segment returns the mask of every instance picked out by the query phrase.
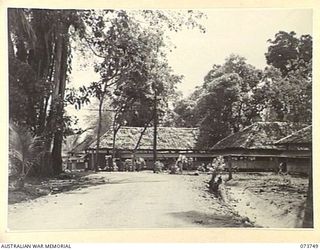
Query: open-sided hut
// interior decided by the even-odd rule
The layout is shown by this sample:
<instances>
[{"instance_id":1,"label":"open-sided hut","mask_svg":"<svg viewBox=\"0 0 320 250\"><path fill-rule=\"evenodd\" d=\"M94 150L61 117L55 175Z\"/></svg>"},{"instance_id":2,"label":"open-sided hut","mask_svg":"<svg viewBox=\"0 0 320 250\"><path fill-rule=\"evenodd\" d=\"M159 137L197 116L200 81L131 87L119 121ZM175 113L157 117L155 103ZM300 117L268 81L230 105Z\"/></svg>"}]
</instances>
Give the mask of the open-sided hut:
<instances>
[{"instance_id":1,"label":"open-sided hut","mask_svg":"<svg viewBox=\"0 0 320 250\"><path fill-rule=\"evenodd\" d=\"M283 151L280 156L281 156L286 164L287 172L290 173L299 173L308 174L311 169L312 159L312 124L286 137L281 139L275 143L275 145L283 147Z\"/></svg>"},{"instance_id":2,"label":"open-sided hut","mask_svg":"<svg viewBox=\"0 0 320 250\"><path fill-rule=\"evenodd\" d=\"M273 171L278 169L279 163L279 155L281 152L282 147L274 143L300 129L302 125L285 122L257 122L240 131L229 136L223 139L213 146L212 150L215 156L221 155L224 156L228 163L229 167L235 168L239 170L256 171Z\"/></svg>"},{"instance_id":3,"label":"open-sided hut","mask_svg":"<svg viewBox=\"0 0 320 250\"><path fill-rule=\"evenodd\" d=\"M166 163L175 161L179 156L181 154L193 159L193 162L202 161L208 161L211 159L211 155L207 152L196 149L196 144L199 134L199 130L195 128L157 127L157 159L166 164ZM127 159L132 159L133 153L137 158L139 157L143 158L150 167L153 159L154 133L153 127L149 127L144 131L144 127L121 127L116 135L114 148L115 152L115 157L123 162ZM113 150L113 138L114 134L113 131L108 131L101 137L99 155L99 159L100 167L103 168L108 164L108 160L112 156ZM93 156L96 149L96 141L93 141L87 150L91 154L90 161L90 165L91 167L94 160Z\"/></svg>"}]
</instances>

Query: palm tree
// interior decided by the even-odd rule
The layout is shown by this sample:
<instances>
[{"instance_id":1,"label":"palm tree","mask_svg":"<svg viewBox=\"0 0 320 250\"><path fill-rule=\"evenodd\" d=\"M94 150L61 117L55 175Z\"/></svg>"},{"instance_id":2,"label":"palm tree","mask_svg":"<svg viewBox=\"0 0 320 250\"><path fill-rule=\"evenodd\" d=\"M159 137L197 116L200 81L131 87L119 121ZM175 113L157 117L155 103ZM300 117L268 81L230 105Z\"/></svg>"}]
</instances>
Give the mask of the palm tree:
<instances>
[{"instance_id":1,"label":"palm tree","mask_svg":"<svg viewBox=\"0 0 320 250\"><path fill-rule=\"evenodd\" d=\"M17 184L18 188L23 188L25 179L28 175L31 169L39 165L40 159L44 152L44 141L39 137L33 136L31 132L26 128L22 126L17 125L10 121L9 126L9 159L11 162L10 166L15 166L17 170L18 174L18 182Z\"/></svg>"}]
</instances>

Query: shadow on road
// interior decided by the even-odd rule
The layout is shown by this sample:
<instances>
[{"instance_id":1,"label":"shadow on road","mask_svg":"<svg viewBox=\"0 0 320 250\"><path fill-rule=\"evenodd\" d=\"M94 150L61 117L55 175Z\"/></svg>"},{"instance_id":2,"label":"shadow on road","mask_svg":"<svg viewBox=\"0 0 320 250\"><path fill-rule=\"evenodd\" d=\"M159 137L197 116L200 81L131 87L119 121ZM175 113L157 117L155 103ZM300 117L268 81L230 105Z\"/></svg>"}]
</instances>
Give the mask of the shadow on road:
<instances>
[{"instance_id":1,"label":"shadow on road","mask_svg":"<svg viewBox=\"0 0 320 250\"><path fill-rule=\"evenodd\" d=\"M110 181L109 180L107 184L121 184L136 183L155 183L166 182L168 181L164 181L150 180L151 181L145 180L137 180L135 181L127 179L121 179L123 180Z\"/></svg>"},{"instance_id":2,"label":"shadow on road","mask_svg":"<svg viewBox=\"0 0 320 250\"><path fill-rule=\"evenodd\" d=\"M189 223L191 223L195 225L195 227L215 227L213 228L220 227L252 227L252 225L245 223L240 217L225 215L219 215L215 214L203 213L196 211L186 211L188 212L183 212L169 213L171 216L184 220Z\"/></svg>"}]
</instances>

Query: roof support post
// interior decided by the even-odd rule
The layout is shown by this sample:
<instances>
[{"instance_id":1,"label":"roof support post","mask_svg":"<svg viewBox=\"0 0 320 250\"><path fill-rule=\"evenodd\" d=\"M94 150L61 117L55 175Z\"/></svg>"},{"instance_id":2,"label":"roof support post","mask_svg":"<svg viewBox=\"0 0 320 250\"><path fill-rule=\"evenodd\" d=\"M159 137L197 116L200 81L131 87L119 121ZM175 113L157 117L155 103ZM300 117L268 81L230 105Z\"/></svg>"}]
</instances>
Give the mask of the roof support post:
<instances>
[{"instance_id":1,"label":"roof support post","mask_svg":"<svg viewBox=\"0 0 320 250\"><path fill-rule=\"evenodd\" d=\"M227 157L227 158L228 174L229 172L228 179L229 180L233 179L232 178L232 168L231 157L229 154Z\"/></svg>"}]
</instances>

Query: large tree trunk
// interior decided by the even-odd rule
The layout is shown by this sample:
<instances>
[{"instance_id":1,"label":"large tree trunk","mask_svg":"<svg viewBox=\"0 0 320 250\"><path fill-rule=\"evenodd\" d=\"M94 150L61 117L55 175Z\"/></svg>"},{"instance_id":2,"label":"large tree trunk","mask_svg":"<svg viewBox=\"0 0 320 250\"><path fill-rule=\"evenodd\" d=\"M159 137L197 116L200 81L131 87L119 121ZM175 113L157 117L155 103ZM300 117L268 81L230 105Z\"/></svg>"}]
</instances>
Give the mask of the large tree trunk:
<instances>
[{"instance_id":1,"label":"large tree trunk","mask_svg":"<svg viewBox=\"0 0 320 250\"><path fill-rule=\"evenodd\" d=\"M52 155L52 164L54 174L57 175L61 173L62 171L62 159L61 155L62 147L63 135L61 131L59 131L55 133L55 135L53 144Z\"/></svg>"},{"instance_id":2,"label":"large tree trunk","mask_svg":"<svg viewBox=\"0 0 320 250\"><path fill-rule=\"evenodd\" d=\"M58 29L57 35L56 46L55 70L54 75L54 81L55 87L52 99L52 107L55 112L54 116L55 115L53 127L56 131L54 134L54 142L52 152L52 165L54 173L58 174L62 172L62 159L61 155L63 136L64 125L63 122L63 113L64 103L63 105L65 90L67 67L68 43L69 43L67 34L68 30L68 26L62 23L61 23Z\"/></svg>"},{"instance_id":3,"label":"large tree trunk","mask_svg":"<svg viewBox=\"0 0 320 250\"><path fill-rule=\"evenodd\" d=\"M14 57L14 46L12 41L10 32L8 32L8 50L9 58L12 57Z\"/></svg>"},{"instance_id":4,"label":"large tree trunk","mask_svg":"<svg viewBox=\"0 0 320 250\"><path fill-rule=\"evenodd\" d=\"M43 135L45 129L48 116L48 109L50 105L49 104L50 95L48 95L44 97L42 103L42 107L39 114L39 119L38 123L39 125L37 133L39 135ZM50 61L52 61L48 69L48 71L47 75L41 75L38 77L43 77L49 81L50 82L52 81L54 70L54 58Z\"/></svg>"},{"instance_id":5,"label":"large tree trunk","mask_svg":"<svg viewBox=\"0 0 320 250\"><path fill-rule=\"evenodd\" d=\"M116 155L116 151L115 146L117 131L118 132L121 126L122 125L120 125L116 127L114 126L116 126L114 123L113 131L113 135L112 150L112 159L114 159Z\"/></svg>"}]
</instances>

